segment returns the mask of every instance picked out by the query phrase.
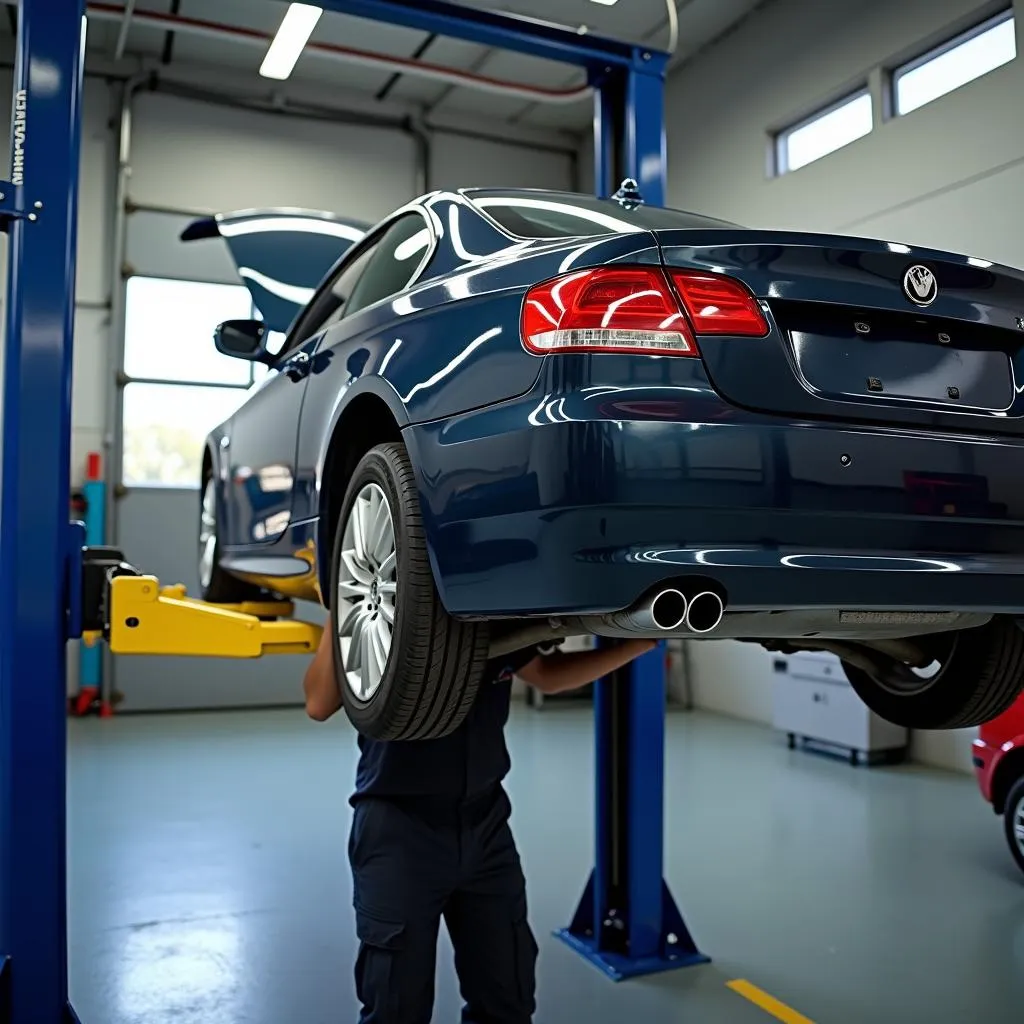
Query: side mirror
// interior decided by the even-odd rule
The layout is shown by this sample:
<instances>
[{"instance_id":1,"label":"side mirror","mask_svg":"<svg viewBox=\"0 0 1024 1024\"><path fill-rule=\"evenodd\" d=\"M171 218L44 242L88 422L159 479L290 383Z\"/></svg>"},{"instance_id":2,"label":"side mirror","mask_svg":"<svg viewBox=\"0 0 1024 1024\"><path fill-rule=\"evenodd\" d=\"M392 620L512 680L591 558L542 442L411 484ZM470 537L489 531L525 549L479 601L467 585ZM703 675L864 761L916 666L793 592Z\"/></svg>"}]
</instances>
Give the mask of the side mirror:
<instances>
[{"instance_id":1,"label":"side mirror","mask_svg":"<svg viewBox=\"0 0 1024 1024\"><path fill-rule=\"evenodd\" d=\"M214 343L218 351L228 356L256 362L270 362L272 357L265 348L266 328L262 321L254 320L229 320L219 325L214 332Z\"/></svg>"}]
</instances>

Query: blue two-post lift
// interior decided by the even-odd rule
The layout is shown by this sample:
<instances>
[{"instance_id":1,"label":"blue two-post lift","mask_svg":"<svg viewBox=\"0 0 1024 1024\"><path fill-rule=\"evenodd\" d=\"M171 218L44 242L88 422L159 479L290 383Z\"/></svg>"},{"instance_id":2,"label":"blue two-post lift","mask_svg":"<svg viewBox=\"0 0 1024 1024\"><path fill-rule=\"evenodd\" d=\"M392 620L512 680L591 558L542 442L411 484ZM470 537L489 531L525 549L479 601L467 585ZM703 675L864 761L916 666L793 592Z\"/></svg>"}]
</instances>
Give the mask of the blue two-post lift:
<instances>
[{"instance_id":1,"label":"blue two-post lift","mask_svg":"<svg viewBox=\"0 0 1024 1024\"><path fill-rule=\"evenodd\" d=\"M72 362L85 0L20 0L14 83L10 181L0 182L0 220L9 237L0 506L0 1024L59 1024L77 1019L68 999L66 893L66 640L79 637L83 533L68 522ZM615 979L703 962L663 880L663 831L665 679L660 650L637 661L626 675L602 681L596 692L596 864L572 922L559 936ZM319 0L326 9L584 67L595 92L595 191L607 196L624 177L634 177L649 204L665 202L664 79L667 55L639 46L595 37L552 25L438 0Z\"/></svg>"}]
</instances>

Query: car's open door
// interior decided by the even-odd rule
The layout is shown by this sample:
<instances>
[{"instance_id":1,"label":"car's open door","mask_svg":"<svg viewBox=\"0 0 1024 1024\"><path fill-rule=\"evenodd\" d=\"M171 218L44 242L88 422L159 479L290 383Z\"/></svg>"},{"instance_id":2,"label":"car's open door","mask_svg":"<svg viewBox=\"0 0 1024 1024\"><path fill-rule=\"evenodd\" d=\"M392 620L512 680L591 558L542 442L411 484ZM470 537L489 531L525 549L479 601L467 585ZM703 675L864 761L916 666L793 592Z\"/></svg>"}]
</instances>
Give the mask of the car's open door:
<instances>
[{"instance_id":1,"label":"car's open door","mask_svg":"<svg viewBox=\"0 0 1024 1024\"><path fill-rule=\"evenodd\" d=\"M252 295L255 305L270 331L285 332L331 268L368 230L368 225L327 212L288 208L277 208L225 213L195 221L186 228L181 237L185 242L220 237L225 240L242 279Z\"/></svg>"}]
</instances>

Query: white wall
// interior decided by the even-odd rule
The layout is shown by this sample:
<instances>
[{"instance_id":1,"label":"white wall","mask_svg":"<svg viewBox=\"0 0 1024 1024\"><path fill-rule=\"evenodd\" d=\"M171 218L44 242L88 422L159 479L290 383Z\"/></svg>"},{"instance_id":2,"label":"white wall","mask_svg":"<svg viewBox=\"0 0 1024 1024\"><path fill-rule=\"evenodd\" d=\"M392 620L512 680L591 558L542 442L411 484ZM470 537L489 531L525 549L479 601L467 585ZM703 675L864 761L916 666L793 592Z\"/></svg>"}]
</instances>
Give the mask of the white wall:
<instances>
[{"instance_id":1,"label":"white wall","mask_svg":"<svg viewBox=\"0 0 1024 1024\"><path fill-rule=\"evenodd\" d=\"M1020 59L908 115L880 123L883 71L952 36L998 9L969 0L775 0L671 78L667 93L669 204L715 215L753 226L848 232L912 244L932 245L1024 267L1024 238L1017 215L1024 195L1024 134L1020 130L1020 96L1024 94L1024 2L1017 0ZM768 176L769 136L867 81L876 96L876 128L869 136L809 166L782 177ZM717 711L763 722L770 721L770 656L750 644L691 644L695 703ZM914 736L915 758L939 766L970 771L970 731Z\"/></svg>"},{"instance_id":2,"label":"white wall","mask_svg":"<svg viewBox=\"0 0 1024 1024\"><path fill-rule=\"evenodd\" d=\"M555 152L541 145L526 142L505 144L466 137L438 130L434 137L430 174L430 188L476 187L574 188L574 157L564 152Z\"/></svg>"},{"instance_id":3,"label":"white wall","mask_svg":"<svg viewBox=\"0 0 1024 1024\"><path fill-rule=\"evenodd\" d=\"M142 93L135 99L130 196L139 204L157 204L187 210L233 210L263 206L295 206L323 209L371 221L380 218L413 196L415 149L411 137L395 130L336 124L242 110L158 94Z\"/></svg>"},{"instance_id":4,"label":"white wall","mask_svg":"<svg viewBox=\"0 0 1024 1024\"><path fill-rule=\"evenodd\" d=\"M870 79L880 94L882 66L912 55L920 40L937 41L992 9L973 0L832 0L776 0L670 80L667 97L669 136L669 196L672 203L757 226L850 231L914 243L939 245L1002 261L1024 263L1024 244L1005 210L1018 206L1019 187L1024 181L1024 141L1014 113L1024 80L1024 60L1016 61L906 116L879 123L869 136L793 174L770 178L766 171L769 134Z\"/></svg>"}]
</instances>

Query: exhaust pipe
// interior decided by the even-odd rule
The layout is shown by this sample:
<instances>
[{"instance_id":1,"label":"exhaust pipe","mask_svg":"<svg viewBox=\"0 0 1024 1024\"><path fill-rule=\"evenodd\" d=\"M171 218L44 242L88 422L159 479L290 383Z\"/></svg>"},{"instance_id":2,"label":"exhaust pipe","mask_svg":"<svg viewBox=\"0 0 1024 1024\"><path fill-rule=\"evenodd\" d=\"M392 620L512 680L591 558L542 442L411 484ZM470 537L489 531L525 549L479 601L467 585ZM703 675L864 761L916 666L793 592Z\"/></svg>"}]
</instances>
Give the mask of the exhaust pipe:
<instances>
[{"instance_id":1,"label":"exhaust pipe","mask_svg":"<svg viewBox=\"0 0 1024 1024\"><path fill-rule=\"evenodd\" d=\"M681 591L671 588L660 591L653 597L625 611L614 614L608 621L619 630L623 630L626 635L656 631L669 631L678 629L684 624L687 608L687 599Z\"/></svg>"},{"instance_id":2,"label":"exhaust pipe","mask_svg":"<svg viewBox=\"0 0 1024 1024\"><path fill-rule=\"evenodd\" d=\"M686 607L685 616L685 622L688 629L694 634L706 634L716 629L723 619L725 609L723 600L715 592L705 591L696 595L691 599Z\"/></svg>"},{"instance_id":3,"label":"exhaust pipe","mask_svg":"<svg viewBox=\"0 0 1024 1024\"><path fill-rule=\"evenodd\" d=\"M650 614L654 624L660 629L667 631L679 628L687 618L688 612L688 601L681 591L674 589L667 589L658 593L653 599L650 606Z\"/></svg>"},{"instance_id":4,"label":"exhaust pipe","mask_svg":"<svg viewBox=\"0 0 1024 1024\"><path fill-rule=\"evenodd\" d=\"M702 581L684 579L674 587L666 587L627 609L606 616L584 617L576 620L586 631L609 636L653 635L664 633L679 637L704 635L713 631L723 622L727 600L716 591L699 589ZM715 586L715 583L703 582L704 586Z\"/></svg>"}]
</instances>

